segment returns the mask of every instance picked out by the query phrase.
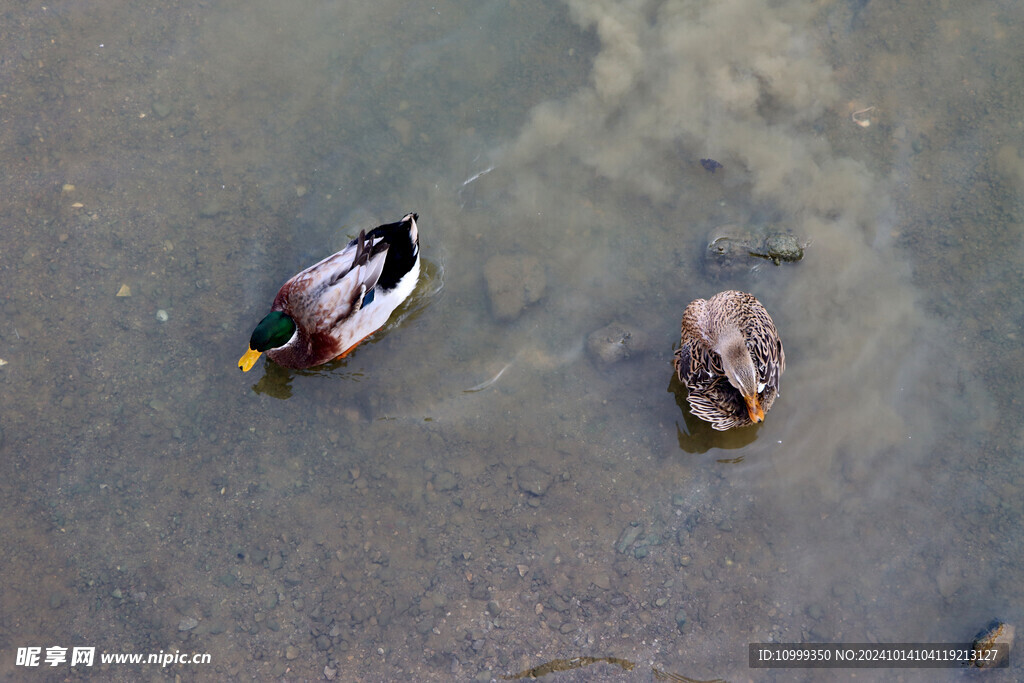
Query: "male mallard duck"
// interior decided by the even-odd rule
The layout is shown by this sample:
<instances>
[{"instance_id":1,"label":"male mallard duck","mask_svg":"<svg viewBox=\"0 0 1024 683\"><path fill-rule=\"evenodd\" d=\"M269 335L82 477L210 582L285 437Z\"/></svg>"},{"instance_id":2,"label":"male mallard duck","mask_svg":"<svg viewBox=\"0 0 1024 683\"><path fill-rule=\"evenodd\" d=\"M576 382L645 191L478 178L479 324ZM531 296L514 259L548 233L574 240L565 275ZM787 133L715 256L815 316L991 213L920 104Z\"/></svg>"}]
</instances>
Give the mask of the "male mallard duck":
<instances>
[{"instance_id":1,"label":"male mallard duck","mask_svg":"<svg viewBox=\"0 0 1024 683\"><path fill-rule=\"evenodd\" d=\"M715 430L725 430L762 421L779 393L779 379L785 367L785 354L775 326L767 311L752 294L731 290L718 293L708 300L698 299L690 303L685 310L681 324L681 345L675 355L674 363L679 378L689 389L688 399L693 415L711 423Z\"/></svg>"},{"instance_id":2,"label":"male mallard duck","mask_svg":"<svg viewBox=\"0 0 1024 683\"><path fill-rule=\"evenodd\" d=\"M379 226L368 233L363 231L343 249L295 275L282 286L275 298L270 313L254 328L247 351L239 361L239 367L247 372L263 352L278 365L294 368L309 368L348 354L365 338L384 325L392 313L414 290L420 271L417 213L409 213L398 222Z\"/></svg>"}]
</instances>

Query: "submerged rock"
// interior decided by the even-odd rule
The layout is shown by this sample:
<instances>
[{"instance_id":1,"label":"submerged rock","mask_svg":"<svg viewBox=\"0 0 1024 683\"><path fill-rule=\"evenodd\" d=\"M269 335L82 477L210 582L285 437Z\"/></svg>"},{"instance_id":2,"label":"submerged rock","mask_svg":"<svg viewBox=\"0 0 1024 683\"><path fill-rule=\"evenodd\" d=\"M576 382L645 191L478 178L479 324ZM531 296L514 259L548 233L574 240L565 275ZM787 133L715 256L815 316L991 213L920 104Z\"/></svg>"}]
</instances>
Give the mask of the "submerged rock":
<instances>
[{"instance_id":1,"label":"submerged rock","mask_svg":"<svg viewBox=\"0 0 1024 683\"><path fill-rule=\"evenodd\" d=\"M537 497L543 496L552 481L552 476L547 472L533 465L525 465L517 468L516 473L517 487L524 492Z\"/></svg>"},{"instance_id":2,"label":"submerged rock","mask_svg":"<svg viewBox=\"0 0 1024 683\"><path fill-rule=\"evenodd\" d=\"M802 259L806 244L802 244L795 235L771 226L743 226L736 224L726 224L715 227L709 234L704 262L706 271L710 276L718 278L727 277L755 266L761 260L768 260L779 266L784 262L795 262Z\"/></svg>"},{"instance_id":3,"label":"submerged rock","mask_svg":"<svg viewBox=\"0 0 1024 683\"><path fill-rule=\"evenodd\" d=\"M526 255L513 256L509 255L501 255L490 258L483 269L492 311L499 320L510 320L518 317L525 307L541 299L546 287L546 276L543 268L536 258Z\"/></svg>"},{"instance_id":4,"label":"submerged rock","mask_svg":"<svg viewBox=\"0 0 1024 683\"><path fill-rule=\"evenodd\" d=\"M587 349L592 358L602 364L611 364L628 358L634 353L644 350L645 346L645 337L640 331L630 326L618 322L614 322L590 334L587 339Z\"/></svg>"},{"instance_id":5,"label":"submerged rock","mask_svg":"<svg viewBox=\"0 0 1024 683\"><path fill-rule=\"evenodd\" d=\"M998 666L1008 659L1013 644L1015 633L1015 626L994 619L976 637L972 645L972 654L974 658L970 661L976 668L992 668Z\"/></svg>"}]
</instances>

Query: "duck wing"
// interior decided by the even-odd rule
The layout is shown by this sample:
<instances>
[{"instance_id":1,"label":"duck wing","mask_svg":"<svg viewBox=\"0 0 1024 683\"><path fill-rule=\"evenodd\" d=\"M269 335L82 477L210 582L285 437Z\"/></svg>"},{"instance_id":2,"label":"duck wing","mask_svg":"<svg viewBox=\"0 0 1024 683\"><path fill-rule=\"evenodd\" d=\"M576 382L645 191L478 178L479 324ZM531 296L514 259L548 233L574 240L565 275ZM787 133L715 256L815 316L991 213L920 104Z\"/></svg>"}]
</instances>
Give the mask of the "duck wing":
<instances>
[{"instance_id":1,"label":"duck wing","mask_svg":"<svg viewBox=\"0 0 1024 683\"><path fill-rule=\"evenodd\" d=\"M362 306L368 292L372 292L382 273L387 256L388 244L379 238L372 237L361 231L359 236L343 249L294 276L282 287L274 303L274 310L282 310L288 313L299 326L311 333L328 331L357 312Z\"/></svg>"}]
</instances>

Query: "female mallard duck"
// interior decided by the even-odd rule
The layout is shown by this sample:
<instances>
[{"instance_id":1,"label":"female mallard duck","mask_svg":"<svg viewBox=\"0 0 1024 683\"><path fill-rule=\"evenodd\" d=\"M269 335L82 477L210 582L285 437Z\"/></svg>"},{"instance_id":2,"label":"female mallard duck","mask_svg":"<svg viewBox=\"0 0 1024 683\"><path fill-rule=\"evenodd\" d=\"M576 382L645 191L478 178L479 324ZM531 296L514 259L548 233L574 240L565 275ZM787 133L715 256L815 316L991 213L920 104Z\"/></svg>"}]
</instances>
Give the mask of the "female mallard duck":
<instances>
[{"instance_id":1,"label":"female mallard duck","mask_svg":"<svg viewBox=\"0 0 1024 683\"><path fill-rule=\"evenodd\" d=\"M785 367L785 354L775 326L767 311L752 294L731 290L718 293L708 300L698 299L688 305L683 315L681 326L681 345L675 355L675 367L679 378L689 389L688 399L693 415L711 423L715 430L725 430L762 421L779 393L779 379Z\"/></svg>"},{"instance_id":2,"label":"female mallard duck","mask_svg":"<svg viewBox=\"0 0 1024 683\"><path fill-rule=\"evenodd\" d=\"M239 368L248 372L263 352L278 365L300 369L319 365L348 354L365 338L384 325L392 313L412 292L419 277L420 267L417 214L409 213L398 222L379 226L368 233L363 231L343 249L292 277L281 288L275 298L270 313L254 328L247 351L239 361Z\"/></svg>"}]
</instances>

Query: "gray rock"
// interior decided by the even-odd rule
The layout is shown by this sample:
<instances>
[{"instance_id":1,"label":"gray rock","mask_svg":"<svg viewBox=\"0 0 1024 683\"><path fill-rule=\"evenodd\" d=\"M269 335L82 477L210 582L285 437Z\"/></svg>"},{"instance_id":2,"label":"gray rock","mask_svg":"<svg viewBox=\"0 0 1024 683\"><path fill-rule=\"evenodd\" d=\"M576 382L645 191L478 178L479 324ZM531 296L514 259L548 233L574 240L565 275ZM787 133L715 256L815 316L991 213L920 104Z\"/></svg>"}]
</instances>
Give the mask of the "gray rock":
<instances>
[{"instance_id":1,"label":"gray rock","mask_svg":"<svg viewBox=\"0 0 1024 683\"><path fill-rule=\"evenodd\" d=\"M510 320L518 317L525 307L541 299L546 287L546 276L543 268L535 257L524 255L500 255L491 258L483 268L492 312L500 320Z\"/></svg>"},{"instance_id":2,"label":"gray rock","mask_svg":"<svg viewBox=\"0 0 1024 683\"><path fill-rule=\"evenodd\" d=\"M441 492L445 492L453 490L457 487L457 478L453 473L446 471L435 473L432 479L432 483L435 490Z\"/></svg>"},{"instance_id":3,"label":"gray rock","mask_svg":"<svg viewBox=\"0 0 1024 683\"><path fill-rule=\"evenodd\" d=\"M704 262L707 273L717 279L738 275L755 265L759 259L769 260L776 265L786 262L796 262L803 258L805 244L801 244L796 236L782 229L768 225L755 225L725 224L716 227L710 232Z\"/></svg>"},{"instance_id":4,"label":"gray rock","mask_svg":"<svg viewBox=\"0 0 1024 683\"><path fill-rule=\"evenodd\" d=\"M185 617L180 620L178 627L178 631L188 631L193 629L199 624L198 620L193 617Z\"/></svg>"},{"instance_id":5,"label":"gray rock","mask_svg":"<svg viewBox=\"0 0 1024 683\"><path fill-rule=\"evenodd\" d=\"M166 118L171 112L171 105L161 101L157 101L152 104L153 113L160 119Z\"/></svg>"},{"instance_id":6,"label":"gray rock","mask_svg":"<svg viewBox=\"0 0 1024 683\"><path fill-rule=\"evenodd\" d=\"M526 465L517 467L516 474L517 485L519 489L533 496L542 497L552 482L552 476L547 472L534 465Z\"/></svg>"},{"instance_id":7,"label":"gray rock","mask_svg":"<svg viewBox=\"0 0 1024 683\"><path fill-rule=\"evenodd\" d=\"M687 617L686 613L684 609L680 608L676 613L675 618L677 628L681 634L684 630L687 621Z\"/></svg>"},{"instance_id":8,"label":"gray rock","mask_svg":"<svg viewBox=\"0 0 1024 683\"><path fill-rule=\"evenodd\" d=\"M278 571L284 564L282 553L275 551L269 555L267 562L267 568L271 571Z\"/></svg>"},{"instance_id":9,"label":"gray rock","mask_svg":"<svg viewBox=\"0 0 1024 683\"><path fill-rule=\"evenodd\" d=\"M614 322L590 334L587 339L587 351L596 362L606 365L624 360L646 348L646 338L638 329L618 322Z\"/></svg>"},{"instance_id":10,"label":"gray rock","mask_svg":"<svg viewBox=\"0 0 1024 683\"><path fill-rule=\"evenodd\" d=\"M217 198L213 198L201 207L199 211L199 216L202 218L213 218L227 212L227 210L223 203Z\"/></svg>"},{"instance_id":11,"label":"gray rock","mask_svg":"<svg viewBox=\"0 0 1024 683\"><path fill-rule=\"evenodd\" d=\"M615 546L616 551L620 553L625 553L628 549L644 531L643 525L637 523L633 523L626 527L620 534Z\"/></svg>"}]
</instances>

